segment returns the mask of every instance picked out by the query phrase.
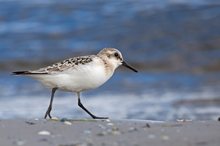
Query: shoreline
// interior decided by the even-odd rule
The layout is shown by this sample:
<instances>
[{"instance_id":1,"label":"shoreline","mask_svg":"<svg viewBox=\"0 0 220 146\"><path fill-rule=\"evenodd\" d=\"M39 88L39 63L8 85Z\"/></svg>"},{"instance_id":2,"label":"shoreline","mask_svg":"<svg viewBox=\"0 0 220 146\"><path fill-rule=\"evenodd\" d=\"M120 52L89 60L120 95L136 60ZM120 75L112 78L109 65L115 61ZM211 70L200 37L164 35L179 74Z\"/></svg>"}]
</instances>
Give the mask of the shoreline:
<instances>
[{"instance_id":1,"label":"shoreline","mask_svg":"<svg viewBox=\"0 0 220 146\"><path fill-rule=\"evenodd\" d=\"M68 120L63 119L59 120L29 119L15 119L13 120L0 120L0 139L1 145L8 146L16 145L19 146L80 146L142 146L146 145L163 146L184 146L188 145L205 146L218 146L220 142L220 121L189 121L169 122L134 120L102 120L84 119Z\"/></svg>"}]
</instances>

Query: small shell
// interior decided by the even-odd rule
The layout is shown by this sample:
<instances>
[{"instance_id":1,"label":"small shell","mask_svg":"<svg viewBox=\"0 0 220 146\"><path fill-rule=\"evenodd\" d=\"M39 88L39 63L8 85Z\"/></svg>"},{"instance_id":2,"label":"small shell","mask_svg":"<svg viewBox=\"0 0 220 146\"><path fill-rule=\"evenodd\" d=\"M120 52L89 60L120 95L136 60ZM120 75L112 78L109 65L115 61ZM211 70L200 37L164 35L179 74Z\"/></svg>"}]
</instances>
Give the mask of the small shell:
<instances>
[{"instance_id":1,"label":"small shell","mask_svg":"<svg viewBox=\"0 0 220 146\"><path fill-rule=\"evenodd\" d=\"M39 130L38 135L50 135L52 134L48 131L42 130L44 131L40 131Z\"/></svg>"},{"instance_id":2,"label":"small shell","mask_svg":"<svg viewBox=\"0 0 220 146\"><path fill-rule=\"evenodd\" d=\"M67 121L62 122L66 125L72 125L72 123L68 121Z\"/></svg>"}]
</instances>

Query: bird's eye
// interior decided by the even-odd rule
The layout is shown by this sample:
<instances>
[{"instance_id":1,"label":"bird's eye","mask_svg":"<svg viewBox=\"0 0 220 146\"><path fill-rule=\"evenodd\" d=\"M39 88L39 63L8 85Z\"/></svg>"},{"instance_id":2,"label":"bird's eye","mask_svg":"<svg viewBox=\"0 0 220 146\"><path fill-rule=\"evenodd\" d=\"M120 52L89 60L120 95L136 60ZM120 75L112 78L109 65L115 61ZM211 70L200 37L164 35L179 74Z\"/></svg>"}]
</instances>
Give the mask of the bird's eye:
<instances>
[{"instance_id":1,"label":"bird's eye","mask_svg":"<svg viewBox=\"0 0 220 146\"><path fill-rule=\"evenodd\" d=\"M117 53L115 53L114 56L117 57L120 55Z\"/></svg>"}]
</instances>

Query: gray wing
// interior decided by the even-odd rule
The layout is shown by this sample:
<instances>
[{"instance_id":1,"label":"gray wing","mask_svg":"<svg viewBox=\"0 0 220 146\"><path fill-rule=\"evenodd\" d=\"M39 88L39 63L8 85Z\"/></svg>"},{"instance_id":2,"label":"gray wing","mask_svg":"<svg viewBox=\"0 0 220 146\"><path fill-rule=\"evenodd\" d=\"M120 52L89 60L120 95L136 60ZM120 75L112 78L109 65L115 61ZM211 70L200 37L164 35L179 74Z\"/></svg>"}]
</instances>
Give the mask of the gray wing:
<instances>
[{"instance_id":1,"label":"gray wing","mask_svg":"<svg viewBox=\"0 0 220 146\"><path fill-rule=\"evenodd\" d=\"M51 74L64 71L64 70L68 70L70 68L75 67L86 64L92 62L92 61L95 56L96 55L92 55L88 56L81 56L67 59L57 63L53 64L53 65L38 69L39 70L27 71L21 71L13 72L13 74L18 75L23 75L27 74L25 75L32 74Z\"/></svg>"}]
</instances>

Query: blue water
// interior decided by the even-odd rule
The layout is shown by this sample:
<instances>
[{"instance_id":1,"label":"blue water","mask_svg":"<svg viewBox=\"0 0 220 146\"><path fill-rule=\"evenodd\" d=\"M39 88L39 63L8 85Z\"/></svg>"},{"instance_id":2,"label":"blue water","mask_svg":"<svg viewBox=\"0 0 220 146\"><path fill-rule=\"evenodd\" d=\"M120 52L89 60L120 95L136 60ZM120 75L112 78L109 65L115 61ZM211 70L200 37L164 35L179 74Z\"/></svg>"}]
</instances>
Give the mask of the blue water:
<instances>
[{"instance_id":1,"label":"blue water","mask_svg":"<svg viewBox=\"0 0 220 146\"><path fill-rule=\"evenodd\" d=\"M184 0L180 1L142 0L136 2L132 0L92 1L86 0L82 1L34 0L0 0L0 7L0 118L41 118L44 114L48 105L51 90L45 88L38 82L28 78L12 76L11 72L17 70L36 69L70 57L97 53L102 47L116 47L123 53L125 60L138 69L140 73L136 74L122 67L117 70L115 74L108 82L98 89L83 93L83 102L95 113L119 119L123 118L134 119L163 120L174 120L184 118L199 120L217 119L220 114L220 40L220 3L216 0L207 1L203 0ZM53 115L60 117L80 118L87 117L78 107L73 93L67 93L59 91L56 95Z\"/></svg>"}]
</instances>

